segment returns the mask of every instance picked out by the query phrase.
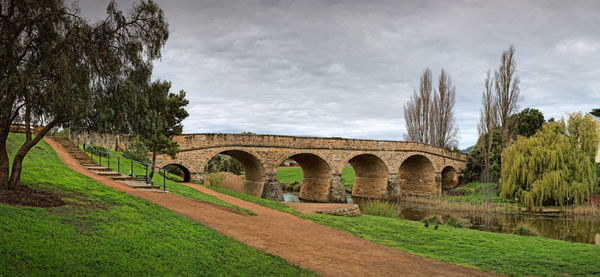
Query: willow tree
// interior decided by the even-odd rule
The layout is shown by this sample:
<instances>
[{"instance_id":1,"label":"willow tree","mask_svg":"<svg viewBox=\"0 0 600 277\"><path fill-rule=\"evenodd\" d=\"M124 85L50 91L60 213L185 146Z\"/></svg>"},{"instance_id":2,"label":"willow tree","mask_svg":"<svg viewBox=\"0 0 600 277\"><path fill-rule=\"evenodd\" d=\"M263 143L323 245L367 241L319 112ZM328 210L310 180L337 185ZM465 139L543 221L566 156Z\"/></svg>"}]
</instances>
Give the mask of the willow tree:
<instances>
[{"instance_id":1,"label":"willow tree","mask_svg":"<svg viewBox=\"0 0 600 277\"><path fill-rule=\"evenodd\" d=\"M102 20L92 23L80 15L77 6L68 7L63 0L22 0L16 1L0 0L0 81L0 189L15 189L20 181L23 160L29 151L55 126L76 126L101 131L119 129L127 125L128 115L135 114L130 108L137 99L144 97L137 88L149 81L152 69L152 61L160 58L161 50L168 37L168 26L161 9L153 1L139 1L127 15L118 10L114 1L109 3L106 10L107 16ZM11 171L6 144L11 124L20 122L26 124L26 135L13 160ZM37 135L32 135L30 127L36 125L45 126Z\"/></svg>"},{"instance_id":2,"label":"willow tree","mask_svg":"<svg viewBox=\"0 0 600 277\"><path fill-rule=\"evenodd\" d=\"M529 138L520 137L502 152L501 189L501 197L509 199L515 199L529 207L541 207L545 201L553 201L556 205L577 204L582 203L595 189L597 179L594 160L599 139L598 128L591 116L584 116L580 113L570 114L567 125L563 119L557 122L546 123L536 134Z\"/></svg>"}]
</instances>

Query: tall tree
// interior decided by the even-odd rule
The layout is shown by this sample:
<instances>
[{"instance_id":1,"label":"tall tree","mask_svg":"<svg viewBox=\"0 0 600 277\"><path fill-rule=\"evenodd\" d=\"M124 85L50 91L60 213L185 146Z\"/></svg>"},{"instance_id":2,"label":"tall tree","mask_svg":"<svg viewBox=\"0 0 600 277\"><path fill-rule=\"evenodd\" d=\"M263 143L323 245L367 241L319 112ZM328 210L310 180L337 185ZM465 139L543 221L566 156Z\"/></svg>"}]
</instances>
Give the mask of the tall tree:
<instances>
[{"instance_id":1,"label":"tall tree","mask_svg":"<svg viewBox=\"0 0 600 277\"><path fill-rule=\"evenodd\" d=\"M600 108L594 108L596 109L592 109L592 112L591 110L590 114L600 117Z\"/></svg>"},{"instance_id":2,"label":"tall tree","mask_svg":"<svg viewBox=\"0 0 600 277\"><path fill-rule=\"evenodd\" d=\"M492 152L493 143L493 138L492 131L498 128L497 98L495 96L493 91L494 87L493 81L490 77L490 73L488 70L484 84L484 90L482 96L482 107L480 113L480 121L478 128L480 138L478 142L481 144L478 146L480 157L483 161L483 167L480 176L482 182L493 182L492 178L490 174L491 159L490 156Z\"/></svg>"},{"instance_id":3,"label":"tall tree","mask_svg":"<svg viewBox=\"0 0 600 277\"><path fill-rule=\"evenodd\" d=\"M440 147L448 148L449 149L457 144L456 140L457 128L454 118L455 92L455 88L452 83L450 76L442 69L439 77L437 93L434 94L431 116L432 117L431 124L431 144Z\"/></svg>"},{"instance_id":4,"label":"tall tree","mask_svg":"<svg viewBox=\"0 0 600 277\"><path fill-rule=\"evenodd\" d=\"M36 144L55 126L86 126L93 129L102 126L118 127L126 125L128 110L124 109L139 96L135 86L148 82L152 67L152 61L160 57L160 51L168 37L168 27L161 9L153 1L141 1L126 15L117 9L114 2L108 3L106 19L92 24L80 16L77 7L67 7L62 0L39 1L35 0L0 0L0 111L0 188L16 188L20 181L23 160L31 148ZM10 127L15 122L24 122L26 126L26 138L14 157L10 173L6 142ZM35 136L30 132L31 127L38 124L45 127ZM103 114L104 118L94 116Z\"/></svg>"},{"instance_id":5,"label":"tall tree","mask_svg":"<svg viewBox=\"0 0 600 277\"><path fill-rule=\"evenodd\" d=\"M520 99L519 78L516 74L515 49L513 45L511 45L508 50L504 51L501 56L501 63L494 75L494 84L497 104L498 120L501 130L503 148L506 147L511 136L512 127L508 118L516 112L518 107L517 105Z\"/></svg>"},{"instance_id":6,"label":"tall tree","mask_svg":"<svg viewBox=\"0 0 600 277\"><path fill-rule=\"evenodd\" d=\"M144 143L152 153L152 157L151 162L154 169L157 154L167 154L174 158L179 151L177 142L172 140L173 137L182 133L183 129L182 121L189 115L184 107L188 105L189 101L185 97L186 92L182 90L177 94L169 93L171 83L166 81L155 81L148 87L148 102L144 113L140 116L143 118L139 121L141 125L137 127L137 131ZM155 171L151 170L148 181L151 181Z\"/></svg>"},{"instance_id":7,"label":"tall tree","mask_svg":"<svg viewBox=\"0 0 600 277\"><path fill-rule=\"evenodd\" d=\"M407 135L405 139L409 141L418 142L429 144L430 142L430 123L431 119L430 114L431 109L430 105L432 96L432 83L431 70L427 67L420 80L420 85L418 93L415 91L413 95L404 107L404 113L407 130Z\"/></svg>"},{"instance_id":8,"label":"tall tree","mask_svg":"<svg viewBox=\"0 0 600 277\"><path fill-rule=\"evenodd\" d=\"M421 78L419 91L415 92L404 107L404 115L407 129L406 140L415 142L419 142L449 149L456 144L456 139L457 127L454 119L455 89L447 72L442 69L438 83L438 89L434 90L432 84L432 74L428 67L423 73Z\"/></svg>"}]
</instances>

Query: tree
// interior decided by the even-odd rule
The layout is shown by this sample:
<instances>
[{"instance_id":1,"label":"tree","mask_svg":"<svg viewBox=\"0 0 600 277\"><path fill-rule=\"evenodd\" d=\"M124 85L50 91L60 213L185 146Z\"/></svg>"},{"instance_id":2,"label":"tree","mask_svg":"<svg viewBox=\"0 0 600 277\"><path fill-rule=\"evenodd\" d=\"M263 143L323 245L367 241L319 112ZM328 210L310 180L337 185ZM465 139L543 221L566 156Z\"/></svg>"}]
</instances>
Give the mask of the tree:
<instances>
[{"instance_id":1,"label":"tree","mask_svg":"<svg viewBox=\"0 0 600 277\"><path fill-rule=\"evenodd\" d=\"M600 117L600 108L595 108L597 109L591 109L593 110L589 113L591 114L595 116L596 116Z\"/></svg>"},{"instance_id":2,"label":"tree","mask_svg":"<svg viewBox=\"0 0 600 277\"><path fill-rule=\"evenodd\" d=\"M432 86L432 81L431 72L428 67L423 73L420 82L419 93L415 92L409 101L404 107L404 113L407 130L406 140L411 141L424 143L449 149L456 145L456 139L457 127L454 120L455 89L448 74L442 69L438 83L438 87L435 91Z\"/></svg>"},{"instance_id":3,"label":"tree","mask_svg":"<svg viewBox=\"0 0 600 277\"><path fill-rule=\"evenodd\" d=\"M591 117L578 113L569 115L568 124L562 121L543 124L542 129L529 138L521 137L503 151L502 156L501 196L508 199L516 199L529 207L541 207L544 201L552 201L556 204L562 205L582 203L595 190L597 179L594 160L597 150L599 138L597 125Z\"/></svg>"},{"instance_id":4,"label":"tree","mask_svg":"<svg viewBox=\"0 0 600 277\"><path fill-rule=\"evenodd\" d=\"M488 135L498 128L497 97L494 96L493 91L493 81L490 77L490 73L488 70L484 85L484 90L482 94L482 108L480 112L480 122L478 126L478 130L480 137L478 141L479 147L478 157L481 158L483 166L479 175L482 182L491 182L493 178L490 174L491 161L490 157L492 150L492 142L493 136ZM483 137L484 141L481 141Z\"/></svg>"},{"instance_id":5,"label":"tree","mask_svg":"<svg viewBox=\"0 0 600 277\"><path fill-rule=\"evenodd\" d=\"M511 45L508 50L504 51L501 56L501 63L494 75L494 84L496 99L498 118L498 122L500 125L502 137L502 148L505 148L508 144L510 140L512 127L509 120L510 116L517 111L517 105L520 99L519 78L516 74L516 63L514 57L515 49L513 45Z\"/></svg>"},{"instance_id":6,"label":"tree","mask_svg":"<svg viewBox=\"0 0 600 277\"><path fill-rule=\"evenodd\" d=\"M166 81L154 81L148 88L149 93L148 102L145 111L142 116L142 120L138 120L141 124L136 129L144 143L152 153L151 163L153 168L150 172L148 180L150 182L154 174L154 168L157 154L166 154L174 158L179 151L178 144L172 138L176 135L180 135L183 130L182 121L189 115L184 107L188 105L189 101L185 97L186 92L182 90L177 94L169 93L171 83Z\"/></svg>"},{"instance_id":7,"label":"tree","mask_svg":"<svg viewBox=\"0 0 600 277\"><path fill-rule=\"evenodd\" d=\"M168 28L162 11L153 1L142 1L134 6L127 16L117 9L114 2L108 3L106 19L93 24L81 17L76 7L68 8L62 0L22 0L18 1L0 0L0 92L0 188L15 189L20 181L23 160L31 148L35 145L55 126L74 126L95 129L103 127L117 129L127 125L127 116L133 113L127 107L138 98L143 98L136 89L137 85L146 83L151 73L152 61L160 57L160 50L168 38ZM26 138L14 157L10 174L6 142L10 127L15 122L24 122L27 128ZM29 128L35 125L44 125L43 129L34 137Z\"/></svg>"},{"instance_id":8,"label":"tree","mask_svg":"<svg viewBox=\"0 0 600 277\"><path fill-rule=\"evenodd\" d=\"M521 136L530 137L535 134L536 131L540 129L545 121L543 113L536 109L531 108L527 108L516 114L516 122L517 130L516 134Z\"/></svg>"}]
</instances>

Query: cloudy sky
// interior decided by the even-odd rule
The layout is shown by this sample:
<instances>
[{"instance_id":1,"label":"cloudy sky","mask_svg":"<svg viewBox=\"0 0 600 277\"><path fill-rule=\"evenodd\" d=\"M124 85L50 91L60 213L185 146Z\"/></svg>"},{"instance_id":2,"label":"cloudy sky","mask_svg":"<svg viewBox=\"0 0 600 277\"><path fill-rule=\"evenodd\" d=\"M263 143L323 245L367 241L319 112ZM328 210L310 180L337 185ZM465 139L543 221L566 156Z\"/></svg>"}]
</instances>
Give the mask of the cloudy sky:
<instances>
[{"instance_id":1,"label":"cloudy sky","mask_svg":"<svg viewBox=\"0 0 600 277\"><path fill-rule=\"evenodd\" d=\"M266 134L329 136L355 138L402 140L405 129L403 105L418 86L420 76L426 67L430 67L436 79L442 67L448 71L456 87L455 119L459 127L458 138L460 148L475 144L481 94L486 71L497 69L501 52L514 43L522 99L519 108L534 107L542 111L547 118L558 118L572 111L588 111L600 105L600 1L316 1L256 1L250 0L182 1L157 1L165 12L169 25L170 35L161 60L155 63L153 78L172 81L172 91L184 90L188 93L190 117L184 121L184 132L252 132ZM80 6L83 14L92 19L101 18L108 1L82 0ZM129 9L134 1L117 1L120 9Z\"/></svg>"}]
</instances>

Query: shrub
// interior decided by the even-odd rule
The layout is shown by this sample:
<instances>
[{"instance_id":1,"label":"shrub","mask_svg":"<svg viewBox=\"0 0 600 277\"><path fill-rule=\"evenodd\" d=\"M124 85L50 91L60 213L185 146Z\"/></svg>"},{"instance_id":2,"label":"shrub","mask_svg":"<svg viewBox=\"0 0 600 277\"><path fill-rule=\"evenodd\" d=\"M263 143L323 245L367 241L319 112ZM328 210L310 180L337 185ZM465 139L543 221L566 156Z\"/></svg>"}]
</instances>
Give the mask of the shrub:
<instances>
[{"instance_id":1,"label":"shrub","mask_svg":"<svg viewBox=\"0 0 600 277\"><path fill-rule=\"evenodd\" d=\"M397 203L393 202L386 201L380 200L367 200L362 207L362 213L370 215L388 217L397 217L399 208Z\"/></svg>"},{"instance_id":2,"label":"shrub","mask_svg":"<svg viewBox=\"0 0 600 277\"><path fill-rule=\"evenodd\" d=\"M433 216L426 217L421 220L422 223L429 224L443 224L443 221L440 219L442 218L435 215Z\"/></svg>"},{"instance_id":3,"label":"shrub","mask_svg":"<svg viewBox=\"0 0 600 277\"><path fill-rule=\"evenodd\" d=\"M454 189L449 190L446 192L448 195L455 196L463 196L467 195L472 194L472 193L471 189L467 188L456 188Z\"/></svg>"},{"instance_id":4,"label":"shrub","mask_svg":"<svg viewBox=\"0 0 600 277\"><path fill-rule=\"evenodd\" d=\"M514 234L524 236L538 236L538 234L533 230L527 226L525 225L520 225L511 233Z\"/></svg>"},{"instance_id":5,"label":"shrub","mask_svg":"<svg viewBox=\"0 0 600 277\"><path fill-rule=\"evenodd\" d=\"M140 162L144 163L148 163L149 161L148 156L149 158L149 151L143 143L139 138L136 138L126 151L123 152L123 156L126 158L134 160Z\"/></svg>"},{"instance_id":6,"label":"shrub","mask_svg":"<svg viewBox=\"0 0 600 277\"><path fill-rule=\"evenodd\" d=\"M475 194L479 195L483 198L489 199L490 200L495 197L498 196L498 185L493 183L481 183L475 190Z\"/></svg>"},{"instance_id":7,"label":"shrub","mask_svg":"<svg viewBox=\"0 0 600 277\"><path fill-rule=\"evenodd\" d=\"M463 219L452 216L451 216L447 218L446 223L447 225L459 228L465 227L466 223Z\"/></svg>"},{"instance_id":8,"label":"shrub","mask_svg":"<svg viewBox=\"0 0 600 277\"><path fill-rule=\"evenodd\" d=\"M107 150L107 149L101 146L95 145L91 145L90 152L94 154L96 156L106 157L109 155L105 153L109 152Z\"/></svg>"},{"instance_id":9,"label":"shrub","mask_svg":"<svg viewBox=\"0 0 600 277\"><path fill-rule=\"evenodd\" d=\"M208 175L208 179L210 183L211 186L220 187L225 178L225 175L218 173L209 173Z\"/></svg>"}]
</instances>

